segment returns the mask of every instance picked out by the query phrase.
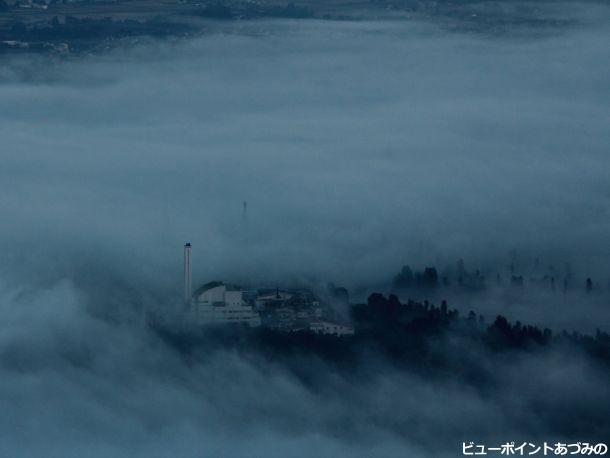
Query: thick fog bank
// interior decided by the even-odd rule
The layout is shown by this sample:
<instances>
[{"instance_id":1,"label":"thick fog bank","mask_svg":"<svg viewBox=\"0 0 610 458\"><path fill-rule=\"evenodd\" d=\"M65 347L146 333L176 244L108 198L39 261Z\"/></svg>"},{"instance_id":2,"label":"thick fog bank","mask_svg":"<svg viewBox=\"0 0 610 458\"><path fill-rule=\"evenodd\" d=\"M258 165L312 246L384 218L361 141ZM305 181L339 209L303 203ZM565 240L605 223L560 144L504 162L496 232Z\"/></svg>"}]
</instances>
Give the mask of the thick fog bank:
<instances>
[{"instance_id":1,"label":"thick fog bank","mask_svg":"<svg viewBox=\"0 0 610 458\"><path fill-rule=\"evenodd\" d=\"M607 407L610 403L607 381L608 370L571 347L542 351L498 354L493 357L474 342L467 353L455 353L463 345L456 341L431 340L431 361L461 359L480 374L481 382L469 381L466 373L453 372L444 376L425 377L409 370L398 370L372 349L354 370L346 371L311 354L287 366L256 350L202 346L190 354L180 353L138 322L138 313L119 323L95 316L95 309L105 301L89 297L68 281L33 292L1 286L0 308L3 318L0 359L0 453L12 457L41 456L146 456L309 457L314 449L316 456L330 457L345 456L460 456L462 441L476 440L491 446L508 441L549 441L562 440L601 441L608 437Z\"/></svg>"},{"instance_id":2,"label":"thick fog bank","mask_svg":"<svg viewBox=\"0 0 610 458\"><path fill-rule=\"evenodd\" d=\"M352 378L313 358L304 362L325 388L313 389L285 367L260 355L219 349L186 357L146 328L145 310L174 306L181 287L183 242L193 243L195 281L222 279L246 284L387 285L403 264L441 266L463 257L469 265L503 270L510 250L560 266L570 262L574 270L603 284L610 276L609 161L609 27L596 24L567 27L549 35L513 38L451 33L431 23L297 22L240 23L235 29L177 45L159 43L72 60L17 58L0 67L0 412L0 456L312 456L460 456L462 441L559 440L599 441L609 437L606 412L610 403L607 370L570 347L491 359L476 343L460 357L472 358L492 382L482 387L465 382L463 373L432 380L394 368L373 356ZM608 314L599 306L575 313L573 303L534 295L521 302L492 294L462 307L489 315L510 306L511 318L559 327L606 328ZM529 301L545 303L533 313Z\"/></svg>"},{"instance_id":3,"label":"thick fog bank","mask_svg":"<svg viewBox=\"0 0 610 458\"><path fill-rule=\"evenodd\" d=\"M11 270L22 268L16 260L26 252L31 278L65 276L82 263L108 266L168 287L179 279L181 243L192 241L197 280L230 277L240 281L302 279L358 284L386 281L405 261L419 266L465 258L470 265L504 263L510 249L561 264L570 261L577 268L608 279L609 250L607 156L610 91L607 86L609 29L598 26L570 28L547 38L516 39L454 34L416 23L253 22L231 34L218 34L180 45L147 46L69 62L19 62L2 69L4 83L0 86L2 154L0 211L3 217L0 240ZM242 201L248 201L247 216L243 216Z\"/></svg>"}]
</instances>

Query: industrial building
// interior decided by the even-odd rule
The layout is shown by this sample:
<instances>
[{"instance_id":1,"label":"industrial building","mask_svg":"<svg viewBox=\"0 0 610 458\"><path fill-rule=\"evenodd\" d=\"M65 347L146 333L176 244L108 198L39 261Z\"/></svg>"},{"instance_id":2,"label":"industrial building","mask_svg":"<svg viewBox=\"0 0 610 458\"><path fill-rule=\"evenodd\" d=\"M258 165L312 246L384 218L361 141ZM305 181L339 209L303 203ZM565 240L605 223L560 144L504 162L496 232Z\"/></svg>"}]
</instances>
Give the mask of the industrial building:
<instances>
[{"instance_id":1,"label":"industrial building","mask_svg":"<svg viewBox=\"0 0 610 458\"><path fill-rule=\"evenodd\" d=\"M184 301L187 306L190 322L199 325L230 323L256 327L261 326L285 332L305 331L338 336L354 335L354 327L337 323L332 308L323 305L318 297L310 291L305 289L286 290L274 289L245 289L219 281L208 282L192 292L192 246L188 242L184 247Z\"/></svg>"},{"instance_id":2,"label":"industrial building","mask_svg":"<svg viewBox=\"0 0 610 458\"><path fill-rule=\"evenodd\" d=\"M243 291L236 287L227 285L221 282L211 282L202 286L194 292L191 301L191 309L198 324L217 323L241 323L246 324L251 327L256 327L261 325L261 318L258 312L254 311L252 306L247 304L243 298Z\"/></svg>"},{"instance_id":3,"label":"industrial building","mask_svg":"<svg viewBox=\"0 0 610 458\"><path fill-rule=\"evenodd\" d=\"M184 247L184 298L194 322L201 325L210 324L228 323L245 324L251 327L261 326L261 316L244 299L244 291L239 288L216 281L205 284L192 293L192 247L188 242Z\"/></svg>"}]
</instances>

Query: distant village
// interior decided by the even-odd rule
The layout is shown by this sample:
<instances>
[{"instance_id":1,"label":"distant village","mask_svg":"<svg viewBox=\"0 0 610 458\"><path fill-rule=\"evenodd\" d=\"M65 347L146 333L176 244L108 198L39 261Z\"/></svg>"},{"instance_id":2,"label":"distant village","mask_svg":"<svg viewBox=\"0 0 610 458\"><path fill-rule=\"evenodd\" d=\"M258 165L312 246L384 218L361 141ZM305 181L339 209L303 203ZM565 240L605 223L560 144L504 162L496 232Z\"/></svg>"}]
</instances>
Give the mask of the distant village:
<instances>
[{"instance_id":1,"label":"distant village","mask_svg":"<svg viewBox=\"0 0 610 458\"><path fill-rule=\"evenodd\" d=\"M137 44L143 37L166 38L186 38L200 35L208 30L208 25L197 21L239 20L263 18L313 18L313 10L304 6L297 6L291 2L257 2L234 0L208 2L196 0L172 0L160 3L146 0L0 0L0 54L41 52L62 55L104 51L119 45Z\"/></svg>"}]
</instances>

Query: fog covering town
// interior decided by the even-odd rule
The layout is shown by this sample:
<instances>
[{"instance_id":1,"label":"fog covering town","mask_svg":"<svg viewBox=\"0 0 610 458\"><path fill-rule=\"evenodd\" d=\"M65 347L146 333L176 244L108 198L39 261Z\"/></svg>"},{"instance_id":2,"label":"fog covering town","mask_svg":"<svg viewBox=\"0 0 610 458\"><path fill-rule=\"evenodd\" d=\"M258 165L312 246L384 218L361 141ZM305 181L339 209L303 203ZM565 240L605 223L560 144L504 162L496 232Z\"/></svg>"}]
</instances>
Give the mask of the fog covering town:
<instances>
[{"instance_id":1,"label":"fog covering town","mask_svg":"<svg viewBox=\"0 0 610 458\"><path fill-rule=\"evenodd\" d=\"M0 455L16 457L201 456L241 457L376 456L461 457L463 442L601 442L610 438L610 298L609 71L610 10L604 2L486 2L438 5L389 17L387 4L352 14L347 5L330 19L311 18L214 19L194 34L178 39L144 36L85 52L62 54L47 49L0 53L0 310ZM344 338L231 327L173 328L182 313L183 243L193 244L193 284L220 280L251 287L311 289L354 326L356 335ZM349 290L349 305L336 303L327 295L329 282ZM434 268L438 277L431 282L425 268Z\"/></svg>"}]
</instances>

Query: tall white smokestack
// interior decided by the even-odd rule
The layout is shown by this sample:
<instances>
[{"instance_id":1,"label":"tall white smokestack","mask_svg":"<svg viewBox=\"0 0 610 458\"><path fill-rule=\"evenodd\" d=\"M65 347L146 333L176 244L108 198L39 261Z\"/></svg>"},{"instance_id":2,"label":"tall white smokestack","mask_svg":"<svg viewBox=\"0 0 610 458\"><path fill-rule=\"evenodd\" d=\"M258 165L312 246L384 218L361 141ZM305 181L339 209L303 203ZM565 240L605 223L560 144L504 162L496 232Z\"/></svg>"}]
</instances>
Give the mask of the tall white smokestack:
<instances>
[{"instance_id":1,"label":"tall white smokestack","mask_svg":"<svg viewBox=\"0 0 610 458\"><path fill-rule=\"evenodd\" d=\"M191 244L187 242L184 246L184 299L186 303L190 302L192 294L192 281L191 258Z\"/></svg>"}]
</instances>

